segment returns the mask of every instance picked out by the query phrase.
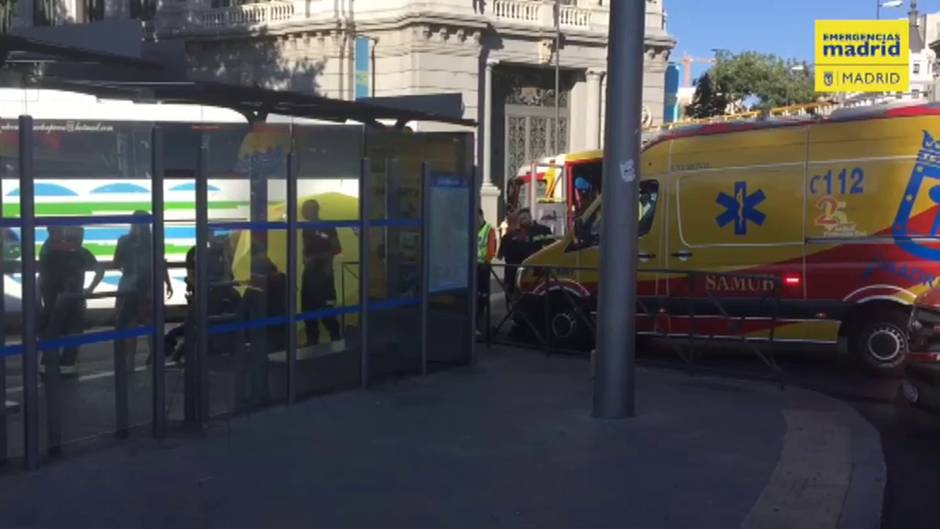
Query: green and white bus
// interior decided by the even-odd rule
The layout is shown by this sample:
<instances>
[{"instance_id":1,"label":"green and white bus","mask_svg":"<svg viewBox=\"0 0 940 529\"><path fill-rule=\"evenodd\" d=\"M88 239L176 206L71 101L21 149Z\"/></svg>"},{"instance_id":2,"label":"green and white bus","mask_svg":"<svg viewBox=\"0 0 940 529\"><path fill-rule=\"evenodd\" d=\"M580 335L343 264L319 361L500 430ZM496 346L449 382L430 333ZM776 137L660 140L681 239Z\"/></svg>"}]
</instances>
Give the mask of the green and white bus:
<instances>
[{"instance_id":1,"label":"green and white bus","mask_svg":"<svg viewBox=\"0 0 940 529\"><path fill-rule=\"evenodd\" d=\"M129 215L138 210L151 211L151 126L159 122L164 132L166 251L174 292L169 305L185 304L183 256L195 243L195 176L200 138L208 137L209 222L248 221L250 201L249 171L270 173L267 196L269 215L281 214L286 197L286 186L283 176L291 138L291 124L318 124L314 121L271 116L268 123L250 127L243 115L228 109L193 105L153 104L100 99L93 96L63 91L1 88L0 93L0 173L4 217L19 216L18 145L18 115L32 115L34 122L35 211L37 216ZM339 137L328 153L309 145L308 166L315 164L318 177L298 179L298 197L335 196L335 207L324 206L324 218L349 219L357 216L359 161L362 147ZM84 244L102 264L112 261L117 240L130 229L127 225L88 225ZM20 311L20 277L16 274L3 275L6 311ZM99 291L115 290L121 273L109 269ZM90 302L90 308L112 308L114 299L97 299ZM37 245L47 238L45 228L37 228ZM349 137L354 138L361 128L348 126ZM355 247L353 239L344 244Z\"/></svg>"}]
</instances>

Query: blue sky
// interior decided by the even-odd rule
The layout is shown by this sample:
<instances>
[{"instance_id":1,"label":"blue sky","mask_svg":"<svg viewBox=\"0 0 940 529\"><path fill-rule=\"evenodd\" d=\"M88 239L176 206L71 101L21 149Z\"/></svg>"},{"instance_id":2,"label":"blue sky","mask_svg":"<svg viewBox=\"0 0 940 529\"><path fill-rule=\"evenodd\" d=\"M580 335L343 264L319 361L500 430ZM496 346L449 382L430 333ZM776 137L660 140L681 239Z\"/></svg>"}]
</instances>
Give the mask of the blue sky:
<instances>
[{"instance_id":1,"label":"blue sky","mask_svg":"<svg viewBox=\"0 0 940 529\"><path fill-rule=\"evenodd\" d=\"M750 50L773 53L785 57L811 62L813 51L813 21L817 19L874 19L876 14L876 0L870 0L717 0L663 0L668 16L668 32L679 40L671 59L680 63L684 51L694 57L711 57L713 48L726 49L735 52ZM906 18L910 2L906 0L901 8L882 8L882 18ZM940 0L919 0L917 9L922 13L940 12ZM696 76L708 67L696 65L693 71Z\"/></svg>"}]
</instances>

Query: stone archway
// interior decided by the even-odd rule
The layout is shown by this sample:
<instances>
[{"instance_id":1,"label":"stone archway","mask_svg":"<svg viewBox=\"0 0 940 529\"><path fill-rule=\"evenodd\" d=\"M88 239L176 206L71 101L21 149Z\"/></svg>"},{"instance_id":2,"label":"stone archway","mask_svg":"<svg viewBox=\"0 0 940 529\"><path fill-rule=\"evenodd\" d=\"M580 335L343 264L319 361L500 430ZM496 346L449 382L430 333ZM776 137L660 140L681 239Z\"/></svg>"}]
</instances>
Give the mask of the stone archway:
<instances>
[{"instance_id":1,"label":"stone archway","mask_svg":"<svg viewBox=\"0 0 940 529\"><path fill-rule=\"evenodd\" d=\"M516 175L519 168L541 157L555 154L555 105L554 70L547 68L536 68L521 66L499 66L494 69L494 101L492 130L493 144L497 149L493 154L493 182L505 191L507 181ZM561 80L558 152L567 152L569 143L570 105L570 93L575 77L572 72L563 70Z\"/></svg>"}]
</instances>

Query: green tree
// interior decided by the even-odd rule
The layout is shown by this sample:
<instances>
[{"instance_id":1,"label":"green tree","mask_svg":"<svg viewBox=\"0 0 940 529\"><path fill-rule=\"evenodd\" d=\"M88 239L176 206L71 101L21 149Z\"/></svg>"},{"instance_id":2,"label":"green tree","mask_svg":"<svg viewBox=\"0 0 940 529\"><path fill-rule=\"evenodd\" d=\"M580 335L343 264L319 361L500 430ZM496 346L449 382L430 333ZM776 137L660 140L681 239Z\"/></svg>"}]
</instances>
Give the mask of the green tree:
<instances>
[{"instance_id":1,"label":"green tree","mask_svg":"<svg viewBox=\"0 0 940 529\"><path fill-rule=\"evenodd\" d=\"M709 72L707 72L696 80L696 91L692 102L686 109L686 116L693 118L704 118L723 114L728 105L728 102L723 93L726 88L717 86Z\"/></svg>"},{"instance_id":2,"label":"green tree","mask_svg":"<svg viewBox=\"0 0 940 529\"><path fill-rule=\"evenodd\" d=\"M815 95L813 89L813 73L810 66L791 59L784 59L772 54L747 51L739 54L719 52L716 57L716 63L697 81L695 97L687 112L696 117L708 117L728 112L732 109L766 110L774 107L813 102Z\"/></svg>"}]
</instances>

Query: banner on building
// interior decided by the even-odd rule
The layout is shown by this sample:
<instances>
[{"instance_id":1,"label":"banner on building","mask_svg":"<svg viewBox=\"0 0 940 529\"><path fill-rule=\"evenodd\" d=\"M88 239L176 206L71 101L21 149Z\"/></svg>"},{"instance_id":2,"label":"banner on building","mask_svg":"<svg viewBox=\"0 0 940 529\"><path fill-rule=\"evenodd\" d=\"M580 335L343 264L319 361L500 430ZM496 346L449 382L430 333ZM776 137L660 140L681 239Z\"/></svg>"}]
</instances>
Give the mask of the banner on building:
<instances>
[{"instance_id":1,"label":"banner on building","mask_svg":"<svg viewBox=\"0 0 940 529\"><path fill-rule=\"evenodd\" d=\"M815 91L820 92L909 92L909 43L908 22L904 20L894 21L856 21L816 20L815 25Z\"/></svg>"},{"instance_id":2,"label":"banner on building","mask_svg":"<svg viewBox=\"0 0 940 529\"><path fill-rule=\"evenodd\" d=\"M679 67L674 63L668 63L665 75L665 89L664 110L663 123L669 123L678 121L679 117L679 113L678 94L680 82Z\"/></svg>"},{"instance_id":3,"label":"banner on building","mask_svg":"<svg viewBox=\"0 0 940 529\"><path fill-rule=\"evenodd\" d=\"M355 99L362 99L371 97L370 86L371 40L367 37L358 36L355 40Z\"/></svg>"}]
</instances>

